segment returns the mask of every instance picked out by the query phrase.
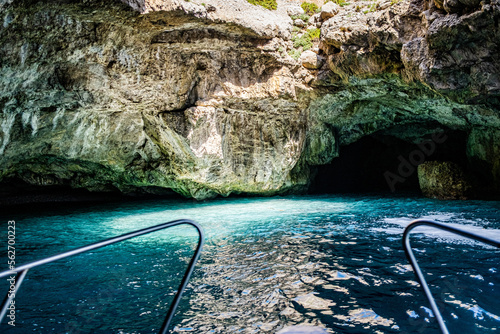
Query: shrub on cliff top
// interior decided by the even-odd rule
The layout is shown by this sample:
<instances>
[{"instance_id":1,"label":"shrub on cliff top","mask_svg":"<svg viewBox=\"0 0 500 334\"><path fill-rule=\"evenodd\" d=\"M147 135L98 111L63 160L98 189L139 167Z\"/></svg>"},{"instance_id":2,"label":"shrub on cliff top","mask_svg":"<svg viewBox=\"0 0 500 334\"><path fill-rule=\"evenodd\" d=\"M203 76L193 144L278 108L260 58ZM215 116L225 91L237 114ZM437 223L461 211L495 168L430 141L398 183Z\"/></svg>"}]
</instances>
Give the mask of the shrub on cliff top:
<instances>
[{"instance_id":1,"label":"shrub on cliff top","mask_svg":"<svg viewBox=\"0 0 500 334\"><path fill-rule=\"evenodd\" d=\"M349 3L344 0L326 0L325 3L325 4L329 2L332 2L337 4L342 7L347 6L345 5L349 5Z\"/></svg>"},{"instance_id":2,"label":"shrub on cliff top","mask_svg":"<svg viewBox=\"0 0 500 334\"><path fill-rule=\"evenodd\" d=\"M254 5L259 5L267 9L274 10L278 9L277 8L277 1L275 0L246 0L250 3Z\"/></svg>"},{"instance_id":3,"label":"shrub on cliff top","mask_svg":"<svg viewBox=\"0 0 500 334\"><path fill-rule=\"evenodd\" d=\"M320 36L320 29L316 28L308 30L306 30L308 31L301 35L292 35L293 48L297 49L302 48L303 52L308 50L313 46L313 42L314 40L319 38Z\"/></svg>"},{"instance_id":4,"label":"shrub on cliff top","mask_svg":"<svg viewBox=\"0 0 500 334\"><path fill-rule=\"evenodd\" d=\"M315 14L318 10L319 9L317 5L313 3L309 3L305 2L301 4L301 8L305 11L306 14L310 15L310 16Z\"/></svg>"},{"instance_id":5,"label":"shrub on cliff top","mask_svg":"<svg viewBox=\"0 0 500 334\"><path fill-rule=\"evenodd\" d=\"M320 38L321 30L318 28L313 28L315 29L311 29L307 30L307 33L309 37L311 40L318 39Z\"/></svg>"}]
</instances>

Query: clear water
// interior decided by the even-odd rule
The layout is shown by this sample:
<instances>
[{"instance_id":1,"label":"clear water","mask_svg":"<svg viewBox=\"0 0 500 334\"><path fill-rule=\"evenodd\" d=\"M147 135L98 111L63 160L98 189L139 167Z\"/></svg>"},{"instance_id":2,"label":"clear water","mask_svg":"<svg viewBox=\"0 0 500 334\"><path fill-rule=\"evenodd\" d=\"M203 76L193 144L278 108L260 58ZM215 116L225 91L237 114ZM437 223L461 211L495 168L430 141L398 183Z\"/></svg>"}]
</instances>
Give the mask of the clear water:
<instances>
[{"instance_id":1,"label":"clear water","mask_svg":"<svg viewBox=\"0 0 500 334\"><path fill-rule=\"evenodd\" d=\"M322 326L332 333L438 333L437 328L427 302L415 280L401 248L401 233L411 219L425 217L457 225L500 240L500 202L456 201L445 202L419 198L386 198L379 196L305 196L279 198L225 199L203 202L167 200L99 205L83 208L64 208L39 212L22 212L2 218L0 241L7 245L7 219L16 219L16 259L19 264L137 229L180 218L194 219L203 226L208 237L202 256L174 321L176 332L212 333L274 333L286 325L307 323ZM1 333L154 333L160 326L177 284L194 247L195 233L191 228L181 226L61 261L31 271L16 299L16 326L0 325ZM415 251L452 333L489 333L500 327L500 251L423 227L416 230L412 238ZM0 269L7 269L7 254L2 246L0 261Z\"/></svg>"}]
</instances>

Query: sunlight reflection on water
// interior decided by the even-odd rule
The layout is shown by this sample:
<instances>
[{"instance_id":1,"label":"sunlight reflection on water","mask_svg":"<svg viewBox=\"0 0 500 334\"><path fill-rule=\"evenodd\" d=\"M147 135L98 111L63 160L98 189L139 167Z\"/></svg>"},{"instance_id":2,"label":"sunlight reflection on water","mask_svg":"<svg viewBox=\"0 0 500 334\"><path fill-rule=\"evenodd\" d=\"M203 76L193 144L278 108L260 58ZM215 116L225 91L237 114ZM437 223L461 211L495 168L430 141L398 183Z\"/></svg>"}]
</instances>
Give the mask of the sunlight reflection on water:
<instances>
[{"instance_id":1,"label":"sunlight reflection on water","mask_svg":"<svg viewBox=\"0 0 500 334\"><path fill-rule=\"evenodd\" d=\"M207 243L184 300L174 321L178 332L211 333L274 333L284 326L305 323L322 326L332 333L416 333L437 331L428 305L406 261L401 246L402 229L412 220L421 217L437 220L500 239L500 202L447 202L416 198L384 198L372 196L299 196L282 198L222 199L200 203L189 201L155 201L100 205L82 209L19 214L17 221L19 240L19 262L24 262L141 228L176 219L187 218L198 221L208 234ZM173 292L193 246L194 230L180 226L167 231L139 238L105 251L97 251L54 266L44 271L30 273L24 293L19 295L19 327L5 329L5 333L63 333L68 322L78 324L83 333L153 333L157 330ZM412 238L416 253L443 308L443 314L452 332L486 333L499 326L499 253L433 229L419 228ZM69 267L70 274L67 278L63 273Z\"/></svg>"}]
</instances>

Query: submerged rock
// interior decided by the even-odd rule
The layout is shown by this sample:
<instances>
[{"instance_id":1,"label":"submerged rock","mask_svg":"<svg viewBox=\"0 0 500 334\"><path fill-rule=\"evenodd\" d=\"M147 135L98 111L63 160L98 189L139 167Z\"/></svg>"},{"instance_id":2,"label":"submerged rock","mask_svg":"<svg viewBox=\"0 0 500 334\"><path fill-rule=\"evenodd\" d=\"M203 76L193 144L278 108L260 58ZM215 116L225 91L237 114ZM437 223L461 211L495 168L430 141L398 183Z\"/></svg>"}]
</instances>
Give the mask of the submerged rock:
<instances>
[{"instance_id":1,"label":"submerged rock","mask_svg":"<svg viewBox=\"0 0 500 334\"><path fill-rule=\"evenodd\" d=\"M461 167L454 163L450 162L442 162L433 161L429 162L426 162L418 166L418 176L421 189L423 194L428 197L446 200L455 199L468 199L471 194L471 185Z\"/></svg>"}]
</instances>

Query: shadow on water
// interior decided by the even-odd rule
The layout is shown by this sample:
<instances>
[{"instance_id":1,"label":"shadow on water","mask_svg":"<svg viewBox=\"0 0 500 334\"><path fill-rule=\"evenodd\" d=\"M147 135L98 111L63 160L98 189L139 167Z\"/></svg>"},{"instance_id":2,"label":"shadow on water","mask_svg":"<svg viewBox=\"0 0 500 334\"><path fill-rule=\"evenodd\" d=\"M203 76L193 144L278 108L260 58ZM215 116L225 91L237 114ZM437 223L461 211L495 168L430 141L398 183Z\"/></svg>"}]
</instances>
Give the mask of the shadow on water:
<instances>
[{"instance_id":1,"label":"shadow on water","mask_svg":"<svg viewBox=\"0 0 500 334\"><path fill-rule=\"evenodd\" d=\"M9 219L16 219L16 255L19 263L52 254L133 230L181 218L190 218L201 223L208 237L202 256L174 321L177 332L188 331L199 333L272 333L286 325L308 323L323 326L333 333L431 333L437 331L425 297L416 283L400 245L403 227L412 219L424 217L458 225L500 237L500 203L476 201L437 201L415 197L392 197L351 195L290 197L218 199L201 203L179 200L152 200L93 204L89 206L67 207L36 212L8 213ZM2 324L2 333L62 333L69 324L79 324L82 333L152 333L158 329L169 301L194 246L195 232L181 228L77 257L30 274L15 303L19 305L15 329ZM417 255L452 332L489 333L500 324L496 300L500 297L498 271L500 267L497 251L427 230L422 234L417 231L412 238ZM6 224L2 221L0 237L6 239Z\"/></svg>"}]
</instances>

